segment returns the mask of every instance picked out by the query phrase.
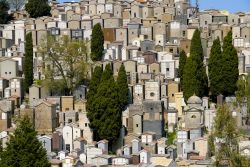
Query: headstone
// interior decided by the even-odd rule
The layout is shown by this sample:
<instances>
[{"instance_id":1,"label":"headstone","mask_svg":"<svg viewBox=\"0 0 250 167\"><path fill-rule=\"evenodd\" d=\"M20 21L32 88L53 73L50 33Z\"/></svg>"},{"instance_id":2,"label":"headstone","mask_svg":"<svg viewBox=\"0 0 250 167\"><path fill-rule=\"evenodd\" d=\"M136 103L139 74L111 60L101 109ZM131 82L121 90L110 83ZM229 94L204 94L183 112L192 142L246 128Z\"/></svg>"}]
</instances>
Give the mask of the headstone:
<instances>
[{"instance_id":1,"label":"headstone","mask_svg":"<svg viewBox=\"0 0 250 167\"><path fill-rule=\"evenodd\" d=\"M217 105L222 105L224 100L222 99L224 98L222 94L221 94L217 96Z\"/></svg>"},{"instance_id":2,"label":"headstone","mask_svg":"<svg viewBox=\"0 0 250 167\"><path fill-rule=\"evenodd\" d=\"M132 154L135 154L141 151L141 140L139 139L133 139L132 142Z\"/></svg>"},{"instance_id":3,"label":"headstone","mask_svg":"<svg viewBox=\"0 0 250 167\"><path fill-rule=\"evenodd\" d=\"M106 140L102 140L97 143L98 144L98 148L102 149L104 153L108 153L108 141Z\"/></svg>"},{"instance_id":4,"label":"headstone","mask_svg":"<svg viewBox=\"0 0 250 167\"><path fill-rule=\"evenodd\" d=\"M203 97L202 100L202 106L206 109L208 109L208 104L209 98L207 97Z\"/></svg>"}]
</instances>

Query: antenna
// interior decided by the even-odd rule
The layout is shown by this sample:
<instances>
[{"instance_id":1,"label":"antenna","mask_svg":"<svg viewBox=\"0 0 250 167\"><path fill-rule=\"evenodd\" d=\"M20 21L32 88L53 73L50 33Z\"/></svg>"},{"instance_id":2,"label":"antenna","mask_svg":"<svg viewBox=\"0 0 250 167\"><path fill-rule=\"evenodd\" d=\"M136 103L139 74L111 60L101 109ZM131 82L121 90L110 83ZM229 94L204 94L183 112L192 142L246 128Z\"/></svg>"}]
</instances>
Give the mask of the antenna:
<instances>
[{"instance_id":1,"label":"antenna","mask_svg":"<svg viewBox=\"0 0 250 167\"><path fill-rule=\"evenodd\" d=\"M199 10L199 0L196 0L196 8L198 12Z\"/></svg>"}]
</instances>

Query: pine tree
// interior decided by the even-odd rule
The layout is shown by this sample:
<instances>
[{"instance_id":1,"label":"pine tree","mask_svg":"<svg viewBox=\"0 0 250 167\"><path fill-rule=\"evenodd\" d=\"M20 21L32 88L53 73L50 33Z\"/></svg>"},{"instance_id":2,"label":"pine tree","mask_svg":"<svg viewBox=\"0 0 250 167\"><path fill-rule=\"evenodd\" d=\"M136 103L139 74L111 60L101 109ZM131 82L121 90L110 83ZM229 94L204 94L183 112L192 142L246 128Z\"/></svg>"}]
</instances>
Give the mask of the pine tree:
<instances>
[{"instance_id":1,"label":"pine tree","mask_svg":"<svg viewBox=\"0 0 250 167\"><path fill-rule=\"evenodd\" d=\"M192 38L191 43L190 52L190 56L187 60L187 62L185 66L184 65L183 80L183 88L185 100L191 96L195 93L196 95L201 97L207 95L208 80L207 79L206 70L203 61L204 58L200 35L200 30L196 29Z\"/></svg>"},{"instance_id":2,"label":"pine tree","mask_svg":"<svg viewBox=\"0 0 250 167\"><path fill-rule=\"evenodd\" d=\"M27 93L29 91L29 87L33 84L33 47L32 36L31 32L26 35L25 51L24 68L24 77L25 75L24 84L24 88Z\"/></svg>"},{"instance_id":3,"label":"pine tree","mask_svg":"<svg viewBox=\"0 0 250 167\"><path fill-rule=\"evenodd\" d=\"M222 70L221 68L223 64L222 59L222 54L220 42L219 38L217 38L217 39L213 41L213 45L212 46L208 63L209 78L210 84L210 89L212 96L213 100L214 99L220 94L223 93L223 82L220 82L223 80L222 75Z\"/></svg>"},{"instance_id":4,"label":"pine tree","mask_svg":"<svg viewBox=\"0 0 250 167\"><path fill-rule=\"evenodd\" d=\"M129 102L129 91L128 87L127 78L125 67L123 64L122 64L119 70L118 74L117 83L118 95L119 99L119 103L121 110L125 110L125 109Z\"/></svg>"},{"instance_id":5,"label":"pine tree","mask_svg":"<svg viewBox=\"0 0 250 167\"><path fill-rule=\"evenodd\" d=\"M238 79L239 74L238 65L238 59L237 52L232 43L232 32L230 31L224 39L223 43L222 62L221 67L222 65L222 77L220 78L224 79L221 81L223 85L223 89L224 88L222 93L225 97L226 96L234 95L237 88L236 84Z\"/></svg>"},{"instance_id":6,"label":"pine tree","mask_svg":"<svg viewBox=\"0 0 250 167\"><path fill-rule=\"evenodd\" d=\"M180 53L179 64L179 71L180 85L181 89L183 89L183 77L184 69L187 59L187 58L186 54L184 50L183 49Z\"/></svg>"},{"instance_id":7,"label":"pine tree","mask_svg":"<svg viewBox=\"0 0 250 167\"><path fill-rule=\"evenodd\" d=\"M35 18L41 17L44 16L50 16L51 14L50 12L51 8L48 3L48 0L28 0L28 3L26 3L25 8L25 10L29 13L30 17Z\"/></svg>"},{"instance_id":8,"label":"pine tree","mask_svg":"<svg viewBox=\"0 0 250 167\"><path fill-rule=\"evenodd\" d=\"M0 161L1 166L4 167L26 167L31 166L48 167L50 166L47 158L46 151L43 147L42 145L37 138L37 134L30 121L28 117L27 116L20 120L19 125L16 129L13 135L10 135L10 139L8 143L7 142L7 147L3 150L0 156L1 160Z\"/></svg>"},{"instance_id":9,"label":"pine tree","mask_svg":"<svg viewBox=\"0 0 250 167\"><path fill-rule=\"evenodd\" d=\"M102 58L104 48L103 43L104 45L104 37L101 25L99 24L101 23L96 23L98 24L95 24L92 31L91 44L91 59L94 61L100 61Z\"/></svg>"}]
</instances>

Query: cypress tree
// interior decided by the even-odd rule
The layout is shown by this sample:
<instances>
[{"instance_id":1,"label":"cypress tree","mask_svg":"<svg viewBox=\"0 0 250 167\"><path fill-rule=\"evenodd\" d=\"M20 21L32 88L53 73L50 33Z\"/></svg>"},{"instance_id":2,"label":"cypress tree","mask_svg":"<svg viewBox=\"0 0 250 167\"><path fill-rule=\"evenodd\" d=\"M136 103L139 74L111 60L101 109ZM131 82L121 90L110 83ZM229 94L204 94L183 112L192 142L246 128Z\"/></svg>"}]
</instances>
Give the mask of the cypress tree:
<instances>
[{"instance_id":1,"label":"cypress tree","mask_svg":"<svg viewBox=\"0 0 250 167\"><path fill-rule=\"evenodd\" d=\"M91 44L91 59L94 61L100 61L102 58L104 48L103 43L104 45L104 37L101 25L99 24L101 23L96 23L98 24L95 24L92 31Z\"/></svg>"},{"instance_id":2,"label":"cypress tree","mask_svg":"<svg viewBox=\"0 0 250 167\"><path fill-rule=\"evenodd\" d=\"M30 87L33 83L33 45L32 36L31 32L26 35L25 51L24 66L24 77L25 75L24 84L24 88L27 93L28 93L29 89L29 85Z\"/></svg>"},{"instance_id":3,"label":"cypress tree","mask_svg":"<svg viewBox=\"0 0 250 167\"><path fill-rule=\"evenodd\" d=\"M111 143L117 139L119 135L121 126L121 108L120 110L118 91L116 84L114 80L113 75L110 64L107 64L101 78L100 84L98 85L97 92L93 100L93 103L92 108L95 112L95 113L92 120L91 121L91 125L92 127L95 131L96 140L105 139L109 140Z\"/></svg>"},{"instance_id":4,"label":"cypress tree","mask_svg":"<svg viewBox=\"0 0 250 167\"><path fill-rule=\"evenodd\" d=\"M181 89L183 89L183 79L184 67L186 63L187 59L187 58L186 54L184 50L183 49L180 53L179 64L179 71L180 85Z\"/></svg>"},{"instance_id":5,"label":"cypress tree","mask_svg":"<svg viewBox=\"0 0 250 167\"><path fill-rule=\"evenodd\" d=\"M90 81L89 88L89 90L87 94L87 99L88 99L94 96L97 92L98 84L99 86L102 75L102 67L98 66L96 66L94 70L93 76L92 77Z\"/></svg>"},{"instance_id":6,"label":"cypress tree","mask_svg":"<svg viewBox=\"0 0 250 167\"><path fill-rule=\"evenodd\" d=\"M31 166L48 167L50 166L47 158L46 151L43 147L42 145L37 138L37 134L30 121L28 117L26 115L21 121L20 119L19 125L15 130L13 135L10 135L10 139L8 143L7 142L7 147L3 150L0 156L0 163L2 167L26 167Z\"/></svg>"},{"instance_id":7,"label":"cypress tree","mask_svg":"<svg viewBox=\"0 0 250 167\"><path fill-rule=\"evenodd\" d=\"M89 85L89 89L87 93L87 99L86 108L88 112L87 113L88 119L89 117L90 122L91 122L95 119L94 115L95 117L94 102L93 104L96 94L97 94L97 90L98 86L100 83L100 82L102 75L102 67L98 66L96 66L94 70L94 72Z\"/></svg>"},{"instance_id":8,"label":"cypress tree","mask_svg":"<svg viewBox=\"0 0 250 167\"><path fill-rule=\"evenodd\" d=\"M101 82L103 82L109 80L113 77L113 73L111 67L111 65L109 64L107 64L101 78Z\"/></svg>"},{"instance_id":9,"label":"cypress tree","mask_svg":"<svg viewBox=\"0 0 250 167\"><path fill-rule=\"evenodd\" d=\"M127 77L126 73L125 66L122 64L120 68L118 73L117 84L118 93L119 103L121 110L124 110L128 104L129 102L129 90L127 81Z\"/></svg>"},{"instance_id":10,"label":"cypress tree","mask_svg":"<svg viewBox=\"0 0 250 167\"><path fill-rule=\"evenodd\" d=\"M195 75L197 67L197 63L191 58L193 57L188 57L184 68L183 77L183 88L184 98L187 99L194 94L198 95L198 89L196 85L197 85L197 80Z\"/></svg>"},{"instance_id":11,"label":"cypress tree","mask_svg":"<svg viewBox=\"0 0 250 167\"><path fill-rule=\"evenodd\" d=\"M206 70L203 61L204 58L200 35L200 30L196 29L192 38L191 43L190 52L190 56L187 60L187 62L185 66L184 65L183 80L183 87L184 95L185 99L186 99L191 96L195 93L196 95L201 97L207 95L207 87L208 83L207 79Z\"/></svg>"},{"instance_id":12,"label":"cypress tree","mask_svg":"<svg viewBox=\"0 0 250 167\"><path fill-rule=\"evenodd\" d=\"M48 0L28 0L28 3L26 3L25 8L25 10L29 13L30 17L35 18L44 16L48 16L52 15L50 13L51 8L48 3Z\"/></svg>"},{"instance_id":13,"label":"cypress tree","mask_svg":"<svg viewBox=\"0 0 250 167\"><path fill-rule=\"evenodd\" d=\"M222 77L220 78L224 79L221 81L223 85L223 95L226 96L234 95L237 88L236 84L238 79L239 74L238 65L238 59L237 52L232 43L232 32L230 31L224 39L223 43L222 62L221 67L222 65Z\"/></svg>"},{"instance_id":14,"label":"cypress tree","mask_svg":"<svg viewBox=\"0 0 250 167\"><path fill-rule=\"evenodd\" d=\"M111 143L117 139L119 135L121 126L121 114L122 110L119 107L119 100L118 93L114 80L113 76L112 75L110 79L103 82L98 89L98 91L97 96L102 98L100 99L99 99L101 107L99 111L100 117L100 123L98 129L98 135L100 139L106 139L110 141L110 143Z\"/></svg>"},{"instance_id":15,"label":"cypress tree","mask_svg":"<svg viewBox=\"0 0 250 167\"><path fill-rule=\"evenodd\" d=\"M222 58L222 54L220 42L219 38L217 38L217 39L213 41L213 45L212 46L208 63L209 78L210 84L210 89L212 96L213 100L214 99L220 94L223 93L223 82L220 82L223 80L222 75L222 71L221 66L223 65Z\"/></svg>"},{"instance_id":16,"label":"cypress tree","mask_svg":"<svg viewBox=\"0 0 250 167\"><path fill-rule=\"evenodd\" d=\"M203 54L202 43L201 45L200 31L197 29L196 29L191 40L190 52L190 56L191 56L196 59L194 60L198 63L204 62L203 61L204 57Z\"/></svg>"}]
</instances>

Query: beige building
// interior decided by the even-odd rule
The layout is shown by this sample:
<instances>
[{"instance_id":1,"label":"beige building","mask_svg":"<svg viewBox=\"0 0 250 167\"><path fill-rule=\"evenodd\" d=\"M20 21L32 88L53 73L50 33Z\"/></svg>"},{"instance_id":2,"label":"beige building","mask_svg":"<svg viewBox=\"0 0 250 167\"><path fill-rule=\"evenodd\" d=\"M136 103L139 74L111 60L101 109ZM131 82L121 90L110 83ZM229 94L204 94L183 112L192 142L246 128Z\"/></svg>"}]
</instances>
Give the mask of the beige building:
<instances>
[{"instance_id":1,"label":"beige building","mask_svg":"<svg viewBox=\"0 0 250 167\"><path fill-rule=\"evenodd\" d=\"M175 94L179 92L179 84L176 82L170 82L167 86L167 91L169 102L170 103L175 103Z\"/></svg>"},{"instance_id":2,"label":"beige building","mask_svg":"<svg viewBox=\"0 0 250 167\"><path fill-rule=\"evenodd\" d=\"M56 109L56 105L51 103L52 102L46 101L42 101L41 103L35 106L35 128L39 135L40 134L51 134L55 129L58 125L57 126Z\"/></svg>"},{"instance_id":3,"label":"beige building","mask_svg":"<svg viewBox=\"0 0 250 167\"><path fill-rule=\"evenodd\" d=\"M175 93L175 104L176 108L178 111L178 117L181 117L183 114L183 107L185 103L184 101L183 92L177 92L179 93Z\"/></svg>"},{"instance_id":4,"label":"beige building","mask_svg":"<svg viewBox=\"0 0 250 167\"><path fill-rule=\"evenodd\" d=\"M167 156L169 155L163 155L165 154L159 155L155 154L157 155L153 155L150 159L150 161L152 164L158 166L156 165L168 167L177 166L176 162L172 159Z\"/></svg>"},{"instance_id":5,"label":"beige building","mask_svg":"<svg viewBox=\"0 0 250 167\"><path fill-rule=\"evenodd\" d=\"M74 110L74 97L72 96L62 96L61 99L61 111L63 112L71 110Z\"/></svg>"},{"instance_id":6,"label":"beige building","mask_svg":"<svg viewBox=\"0 0 250 167\"><path fill-rule=\"evenodd\" d=\"M204 157L206 157L208 149L208 141L206 137L202 137L204 138L199 138L194 141L195 149L195 150L199 152L199 156Z\"/></svg>"},{"instance_id":7,"label":"beige building","mask_svg":"<svg viewBox=\"0 0 250 167\"><path fill-rule=\"evenodd\" d=\"M49 91L47 87L40 85L33 84L33 85L29 87L29 102L32 102L34 100L42 99L47 97L49 95Z\"/></svg>"},{"instance_id":8,"label":"beige building","mask_svg":"<svg viewBox=\"0 0 250 167\"><path fill-rule=\"evenodd\" d=\"M75 111L81 112L85 112L86 110L86 104L87 100L83 99L78 99L80 100L76 100L74 103L74 107Z\"/></svg>"},{"instance_id":9,"label":"beige building","mask_svg":"<svg viewBox=\"0 0 250 167\"><path fill-rule=\"evenodd\" d=\"M160 87L159 82L153 81L146 81L145 84L145 99L148 100L152 100L156 101L160 99Z\"/></svg>"}]
</instances>

